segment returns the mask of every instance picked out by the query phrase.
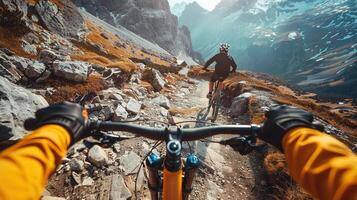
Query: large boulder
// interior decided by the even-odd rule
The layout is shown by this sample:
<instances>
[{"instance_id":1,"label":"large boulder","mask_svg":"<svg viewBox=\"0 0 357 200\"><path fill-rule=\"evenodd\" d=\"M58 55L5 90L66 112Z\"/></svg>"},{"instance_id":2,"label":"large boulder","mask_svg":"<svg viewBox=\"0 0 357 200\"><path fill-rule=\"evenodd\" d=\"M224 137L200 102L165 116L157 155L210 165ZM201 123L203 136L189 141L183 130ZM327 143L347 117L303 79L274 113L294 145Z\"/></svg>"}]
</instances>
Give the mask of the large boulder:
<instances>
[{"instance_id":1,"label":"large boulder","mask_svg":"<svg viewBox=\"0 0 357 200\"><path fill-rule=\"evenodd\" d=\"M166 83L166 82L163 77L161 73L157 70L156 69L148 68L149 69L145 69L144 73L143 71L143 75L142 79L146 81L149 81L152 85L156 92L157 91L161 91L161 89L163 89Z\"/></svg>"},{"instance_id":2,"label":"large boulder","mask_svg":"<svg viewBox=\"0 0 357 200\"><path fill-rule=\"evenodd\" d=\"M46 64L51 64L55 61L58 60L62 61L65 60L63 56L61 56L54 52L50 50L46 49L45 49L41 51L40 52L38 55L38 60L43 63Z\"/></svg>"},{"instance_id":3,"label":"large boulder","mask_svg":"<svg viewBox=\"0 0 357 200\"><path fill-rule=\"evenodd\" d=\"M67 80L77 82L85 82L87 79L90 72L90 64L84 62L76 61L56 61L54 62L53 63L53 72L55 76L66 79Z\"/></svg>"},{"instance_id":4,"label":"large boulder","mask_svg":"<svg viewBox=\"0 0 357 200\"><path fill-rule=\"evenodd\" d=\"M232 100L232 103L230 108L230 112L231 116L236 117L246 114L249 111L257 113L259 112L263 112L267 111L268 108L275 104L270 98L271 94L267 92L261 91L250 91L252 92L247 92L240 95L236 97Z\"/></svg>"},{"instance_id":5,"label":"large boulder","mask_svg":"<svg viewBox=\"0 0 357 200\"><path fill-rule=\"evenodd\" d=\"M44 0L40 0L35 6L35 8L41 21L46 27L48 29L53 32L57 33L64 37L77 37L81 36L85 29L84 20L74 4L69 0L54 1Z\"/></svg>"},{"instance_id":6,"label":"large boulder","mask_svg":"<svg viewBox=\"0 0 357 200\"><path fill-rule=\"evenodd\" d=\"M0 0L0 24L11 25L11 26L16 25L22 24L26 21L27 13L28 8L27 7L26 1L22 0Z\"/></svg>"},{"instance_id":7,"label":"large boulder","mask_svg":"<svg viewBox=\"0 0 357 200\"><path fill-rule=\"evenodd\" d=\"M25 67L21 69L24 71L22 71L26 76L26 77L31 79L34 78L38 78L45 72L46 68L44 64L37 61L30 61L24 65L21 66Z\"/></svg>"},{"instance_id":8,"label":"large boulder","mask_svg":"<svg viewBox=\"0 0 357 200\"><path fill-rule=\"evenodd\" d=\"M46 71L46 66L42 63L25 58L16 56L15 55L11 56L10 56L5 53L1 51L0 52L0 75L15 83L25 77L29 80L33 80L34 81L40 79L38 78L44 79L48 77L50 72L45 73Z\"/></svg>"},{"instance_id":9,"label":"large boulder","mask_svg":"<svg viewBox=\"0 0 357 200\"><path fill-rule=\"evenodd\" d=\"M23 123L26 119L34 116L35 111L41 108L48 106L48 104L45 99L41 96L34 94L28 90L24 88L18 86L12 83L5 78L0 76L0 141L11 139L11 140L15 140L23 137L26 132L23 127Z\"/></svg>"}]
</instances>

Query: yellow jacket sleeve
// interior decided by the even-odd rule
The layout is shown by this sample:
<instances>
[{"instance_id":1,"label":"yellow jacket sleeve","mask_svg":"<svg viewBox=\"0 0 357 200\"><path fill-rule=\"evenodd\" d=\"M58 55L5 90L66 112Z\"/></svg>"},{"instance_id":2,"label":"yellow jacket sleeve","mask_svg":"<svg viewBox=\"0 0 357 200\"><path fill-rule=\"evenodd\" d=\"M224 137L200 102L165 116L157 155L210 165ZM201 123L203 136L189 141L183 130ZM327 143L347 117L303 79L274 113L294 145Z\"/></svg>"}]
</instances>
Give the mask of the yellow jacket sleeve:
<instances>
[{"instance_id":1,"label":"yellow jacket sleeve","mask_svg":"<svg viewBox=\"0 0 357 200\"><path fill-rule=\"evenodd\" d=\"M21 200L25 199L30 200L39 200L50 175L54 172L57 166L65 155L70 142L70 136L66 130L62 127L57 125L45 125L30 134L13 146L0 153L0 199L5 200L12 199Z\"/></svg>"},{"instance_id":2,"label":"yellow jacket sleeve","mask_svg":"<svg viewBox=\"0 0 357 200\"><path fill-rule=\"evenodd\" d=\"M315 197L322 200L357 200L357 156L345 145L336 139L326 134L324 134L316 130L305 128L295 128L286 135L283 140L283 146L285 153L290 174L298 183L302 185L305 190Z\"/></svg>"}]
</instances>

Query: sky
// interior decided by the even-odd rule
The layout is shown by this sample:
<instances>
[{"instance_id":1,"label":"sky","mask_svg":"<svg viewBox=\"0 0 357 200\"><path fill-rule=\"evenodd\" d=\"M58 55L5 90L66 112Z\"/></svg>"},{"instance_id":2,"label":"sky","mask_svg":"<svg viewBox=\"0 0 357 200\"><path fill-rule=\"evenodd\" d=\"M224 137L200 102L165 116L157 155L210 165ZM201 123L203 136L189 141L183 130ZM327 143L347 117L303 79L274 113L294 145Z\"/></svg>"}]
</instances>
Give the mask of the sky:
<instances>
[{"instance_id":1,"label":"sky","mask_svg":"<svg viewBox=\"0 0 357 200\"><path fill-rule=\"evenodd\" d=\"M196 1L199 4L204 8L210 11L214 9L216 5L221 1L219 0L169 0L170 5L172 6L176 3L185 2L189 3L190 2Z\"/></svg>"}]
</instances>

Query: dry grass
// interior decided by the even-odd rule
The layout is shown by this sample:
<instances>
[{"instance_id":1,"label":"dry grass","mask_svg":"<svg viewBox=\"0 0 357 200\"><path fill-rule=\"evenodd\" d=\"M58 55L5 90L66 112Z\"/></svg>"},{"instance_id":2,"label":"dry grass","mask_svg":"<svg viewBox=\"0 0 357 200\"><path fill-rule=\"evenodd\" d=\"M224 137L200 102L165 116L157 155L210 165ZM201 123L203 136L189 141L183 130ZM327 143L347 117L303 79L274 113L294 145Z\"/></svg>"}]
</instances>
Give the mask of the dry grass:
<instances>
[{"instance_id":1,"label":"dry grass","mask_svg":"<svg viewBox=\"0 0 357 200\"><path fill-rule=\"evenodd\" d=\"M125 71L130 72L136 69L135 64L130 60L134 58L138 60L142 61L148 58L156 65L159 65L163 67L168 68L169 64L167 61L164 61L159 58L141 51L142 50L134 50L134 48L128 45L125 47L119 47L115 45L118 42L120 42L120 38L110 33L95 25L91 21L86 21L86 25L90 31L86 40L94 44L98 44L104 48L108 53L100 52L92 46L87 43L76 43L76 45L84 54L77 54L71 55L71 59L80 60L94 64L98 64L109 67L117 67ZM104 32L105 36L102 36Z\"/></svg>"},{"instance_id":2,"label":"dry grass","mask_svg":"<svg viewBox=\"0 0 357 200\"><path fill-rule=\"evenodd\" d=\"M60 0L49 0L52 2L56 5L58 5L56 6L60 9L63 9L65 7L64 3ZM33 6L38 3L39 0L25 0L28 4Z\"/></svg>"},{"instance_id":3,"label":"dry grass","mask_svg":"<svg viewBox=\"0 0 357 200\"><path fill-rule=\"evenodd\" d=\"M4 27L0 26L0 47L7 48L9 49L19 56L25 57L28 58L33 58L37 57L33 55L27 53L22 49L20 41L23 35L24 35L29 31L27 30L26 30L22 27Z\"/></svg>"},{"instance_id":4,"label":"dry grass","mask_svg":"<svg viewBox=\"0 0 357 200\"><path fill-rule=\"evenodd\" d=\"M214 71L208 71L201 69L204 67L200 66L194 66L189 70L188 75L190 77L195 78L199 78L207 80L212 76L213 72Z\"/></svg>"},{"instance_id":5,"label":"dry grass","mask_svg":"<svg viewBox=\"0 0 357 200\"><path fill-rule=\"evenodd\" d=\"M299 186L295 183L289 175L287 169L287 165L285 157L282 153L278 152L271 152L264 158L264 165L269 175L269 181L273 191L272 197L275 199L298 200L303 200L312 199L311 195L307 193Z\"/></svg>"},{"instance_id":6,"label":"dry grass","mask_svg":"<svg viewBox=\"0 0 357 200\"><path fill-rule=\"evenodd\" d=\"M53 79L49 80L42 85L46 85L47 89L48 87L52 87L56 89L56 91L51 95L45 97L47 101L51 104L52 104L64 101L73 101L76 96L83 96L90 93L96 93L99 91L106 89L106 85L103 79L100 77L93 75L91 75L85 83L71 83L64 81Z\"/></svg>"},{"instance_id":7,"label":"dry grass","mask_svg":"<svg viewBox=\"0 0 357 200\"><path fill-rule=\"evenodd\" d=\"M184 115L191 115L196 113L201 109L199 108L170 108L169 113L171 114L169 115L176 116L177 114Z\"/></svg>"},{"instance_id":8,"label":"dry grass","mask_svg":"<svg viewBox=\"0 0 357 200\"><path fill-rule=\"evenodd\" d=\"M147 89L148 93L152 93L154 90L153 86L148 82L144 81L141 80L140 83L141 86Z\"/></svg>"},{"instance_id":9,"label":"dry grass","mask_svg":"<svg viewBox=\"0 0 357 200\"><path fill-rule=\"evenodd\" d=\"M106 67L111 68L117 68L121 69L126 72L129 73L130 71L130 73L135 71L136 69L137 71L137 67L136 64L130 61L130 60L128 61L120 61L106 65Z\"/></svg>"}]
</instances>

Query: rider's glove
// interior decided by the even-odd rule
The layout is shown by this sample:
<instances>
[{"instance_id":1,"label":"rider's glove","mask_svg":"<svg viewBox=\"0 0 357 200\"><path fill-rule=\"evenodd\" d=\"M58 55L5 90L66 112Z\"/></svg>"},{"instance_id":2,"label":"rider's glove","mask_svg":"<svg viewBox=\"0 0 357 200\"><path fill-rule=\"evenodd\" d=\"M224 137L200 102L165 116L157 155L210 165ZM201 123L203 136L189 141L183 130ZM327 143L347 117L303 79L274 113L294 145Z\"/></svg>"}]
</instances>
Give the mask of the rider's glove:
<instances>
[{"instance_id":1,"label":"rider's glove","mask_svg":"<svg viewBox=\"0 0 357 200\"><path fill-rule=\"evenodd\" d=\"M321 126L315 125L313 123L314 118L312 114L301 109L289 106L284 105L282 106L278 106L271 108L271 110L266 113L265 116L267 118L262 128L262 132L260 136L261 139L271 144L279 149L283 152L282 144L282 140L285 134L286 134L292 129L298 127L304 127L322 130L324 129Z\"/></svg>"},{"instance_id":2,"label":"rider's glove","mask_svg":"<svg viewBox=\"0 0 357 200\"><path fill-rule=\"evenodd\" d=\"M86 131L87 123L88 116L85 110L81 105L73 103L67 102L63 102L63 103L52 105L48 107L41 109L37 111L34 118L27 119L24 124L25 129L31 131L36 129L44 125L50 124L54 124L59 125L63 127L70 133L71 137L71 144L73 144L81 139L85 138L85 137L89 136L88 131Z\"/></svg>"}]
</instances>

